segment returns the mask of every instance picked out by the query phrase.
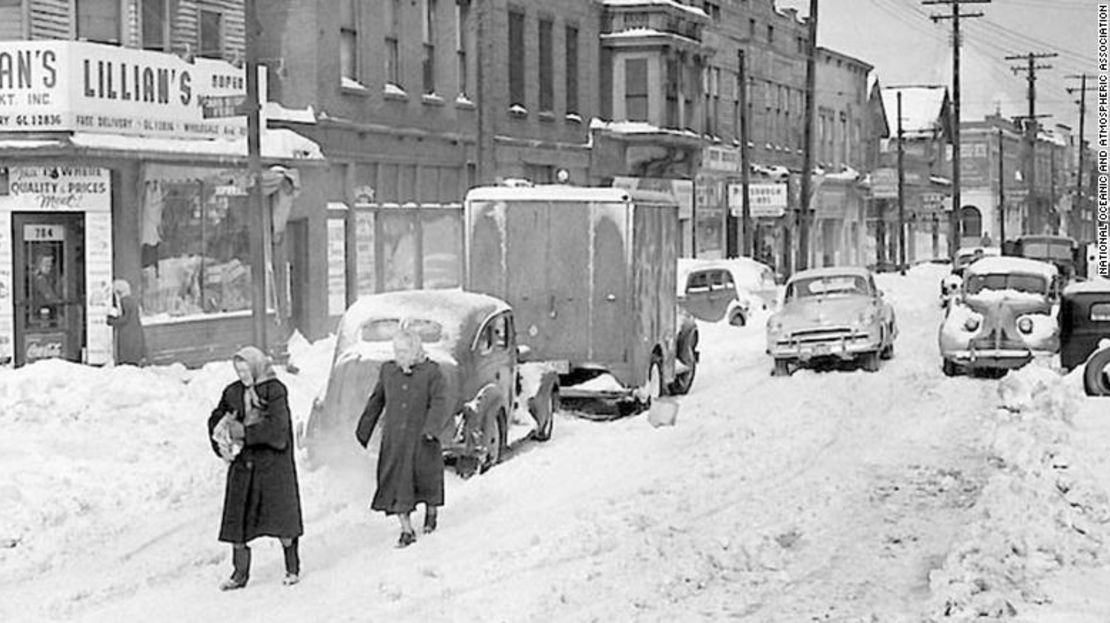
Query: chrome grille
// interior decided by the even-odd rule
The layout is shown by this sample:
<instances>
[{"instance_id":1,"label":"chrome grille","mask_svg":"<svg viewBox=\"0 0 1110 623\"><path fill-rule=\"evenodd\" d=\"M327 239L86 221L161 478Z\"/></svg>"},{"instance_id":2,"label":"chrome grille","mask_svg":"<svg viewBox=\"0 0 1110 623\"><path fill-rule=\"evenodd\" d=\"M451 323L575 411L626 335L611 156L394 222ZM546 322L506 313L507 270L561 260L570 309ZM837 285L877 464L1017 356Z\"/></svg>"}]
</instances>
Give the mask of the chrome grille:
<instances>
[{"instance_id":1,"label":"chrome grille","mask_svg":"<svg viewBox=\"0 0 1110 623\"><path fill-rule=\"evenodd\" d=\"M823 342L838 342L844 340L862 339L867 337L866 334L857 332L847 326L831 326L821 328L796 331L790 335L779 339L777 343L782 345L818 343Z\"/></svg>"}]
</instances>

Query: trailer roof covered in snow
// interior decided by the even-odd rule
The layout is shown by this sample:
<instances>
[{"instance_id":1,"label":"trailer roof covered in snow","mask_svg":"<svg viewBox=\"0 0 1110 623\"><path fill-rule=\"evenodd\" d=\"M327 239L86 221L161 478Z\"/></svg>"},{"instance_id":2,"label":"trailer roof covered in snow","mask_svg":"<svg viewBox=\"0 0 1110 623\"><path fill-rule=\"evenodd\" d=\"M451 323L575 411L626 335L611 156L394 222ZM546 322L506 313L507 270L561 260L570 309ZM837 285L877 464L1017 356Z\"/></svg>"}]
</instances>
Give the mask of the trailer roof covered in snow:
<instances>
[{"instance_id":1,"label":"trailer roof covered in snow","mask_svg":"<svg viewBox=\"0 0 1110 623\"><path fill-rule=\"evenodd\" d=\"M641 204L652 204L673 205L677 202L670 193L611 187L583 187L564 185L540 185L528 187L490 186L474 188L466 194L466 201L532 201L621 203L631 201Z\"/></svg>"}]
</instances>

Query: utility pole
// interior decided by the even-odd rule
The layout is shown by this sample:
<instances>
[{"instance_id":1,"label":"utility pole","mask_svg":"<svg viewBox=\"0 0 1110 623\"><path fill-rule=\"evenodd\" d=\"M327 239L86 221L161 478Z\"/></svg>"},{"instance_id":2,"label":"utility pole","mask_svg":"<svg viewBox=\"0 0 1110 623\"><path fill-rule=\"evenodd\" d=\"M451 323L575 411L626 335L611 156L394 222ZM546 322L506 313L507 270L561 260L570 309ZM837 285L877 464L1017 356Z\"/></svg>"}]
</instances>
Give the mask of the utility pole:
<instances>
[{"instance_id":1,"label":"utility pole","mask_svg":"<svg viewBox=\"0 0 1110 623\"><path fill-rule=\"evenodd\" d=\"M1095 87L1087 87L1087 77L1095 78L1085 73L1083 74L1066 76L1067 79L1081 79L1080 87L1076 88L1072 87L1066 89L1070 95L1079 90L1080 96L1078 103L1080 108L1079 125L1078 158L1078 164L1076 180L1076 198L1074 208L1080 215L1081 221L1084 215L1084 199L1082 179L1085 160L1085 145L1084 136L1085 128L1086 92L1095 90Z\"/></svg>"},{"instance_id":2,"label":"utility pole","mask_svg":"<svg viewBox=\"0 0 1110 623\"><path fill-rule=\"evenodd\" d=\"M999 220L999 247L1004 249L1006 237L1005 231L1006 221L1005 193L1004 188L1005 183L1004 166L1004 132L1001 126L998 130L999 147L998 152L999 156L998 165L999 193L999 202L998 206Z\"/></svg>"},{"instance_id":3,"label":"utility pole","mask_svg":"<svg viewBox=\"0 0 1110 623\"><path fill-rule=\"evenodd\" d=\"M745 50L741 48L738 52L738 105L741 112L739 133L741 145L741 168L742 206L741 222L743 235L742 248L742 257L753 257L753 237L750 198L750 155L748 143L748 130L749 116L747 106L747 79Z\"/></svg>"},{"instance_id":4,"label":"utility pole","mask_svg":"<svg viewBox=\"0 0 1110 623\"><path fill-rule=\"evenodd\" d=\"M960 50L961 45L960 26L960 19L965 18L983 17L983 12L961 13L960 8L961 4L988 4L992 0L923 0L922 5L951 5L952 11L951 15L934 15L930 17L933 22L946 19L952 19L953 62L952 141L953 148L952 165L952 204L949 216L949 255L954 261L959 242L961 198L960 177L960 137L961 129Z\"/></svg>"},{"instance_id":5,"label":"utility pole","mask_svg":"<svg viewBox=\"0 0 1110 623\"><path fill-rule=\"evenodd\" d=\"M811 179L814 158L813 149L813 128L816 105L815 98L818 9L818 0L810 0L809 4L807 57L806 64L806 89L804 131L804 153L799 204L798 249L798 257L795 270L804 270L808 268Z\"/></svg>"},{"instance_id":6,"label":"utility pole","mask_svg":"<svg viewBox=\"0 0 1110 623\"><path fill-rule=\"evenodd\" d=\"M257 0L245 0L245 27L246 93L248 165L249 174L252 182L248 205L249 241L251 276L252 325L254 346L267 353L266 281L267 273L265 264L266 224L263 199L260 145L261 123L258 76L258 39L262 29L257 17Z\"/></svg>"},{"instance_id":7,"label":"utility pole","mask_svg":"<svg viewBox=\"0 0 1110 623\"><path fill-rule=\"evenodd\" d=\"M1026 199L1027 207L1035 207L1037 203L1035 188L1036 174L1035 148L1039 126L1035 109L1036 95L1036 71L1043 69L1051 69L1052 65L1037 64L1037 59L1057 57L1057 53L1037 53L1032 52L1022 55L1005 56L1005 60L1026 60L1026 66L1016 66L1010 67L1014 73L1026 72L1027 90L1028 114L1020 119L1024 120L1027 155L1026 162L1027 184L1029 191Z\"/></svg>"},{"instance_id":8,"label":"utility pole","mask_svg":"<svg viewBox=\"0 0 1110 623\"><path fill-rule=\"evenodd\" d=\"M898 234L899 256L898 261L900 273L903 277L906 273L905 217L904 174L904 139L902 105L902 92L900 89L897 93L897 136L898 146L897 156L898 178L898 224L899 230Z\"/></svg>"}]
</instances>

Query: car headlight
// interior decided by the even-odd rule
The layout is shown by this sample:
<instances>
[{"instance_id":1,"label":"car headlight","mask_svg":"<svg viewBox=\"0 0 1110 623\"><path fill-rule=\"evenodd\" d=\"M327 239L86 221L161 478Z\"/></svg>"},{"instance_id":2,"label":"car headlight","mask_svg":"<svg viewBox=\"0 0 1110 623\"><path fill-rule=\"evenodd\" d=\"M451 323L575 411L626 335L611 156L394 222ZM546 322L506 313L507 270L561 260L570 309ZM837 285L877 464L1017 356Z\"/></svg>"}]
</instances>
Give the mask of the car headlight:
<instances>
[{"instance_id":1,"label":"car headlight","mask_svg":"<svg viewBox=\"0 0 1110 623\"><path fill-rule=\"evenodd\" d=\"M1018 320L1017 326L1018 330L1023 333L1028 334L1033 331L1034 325L1032 319L1024 317Z\"/></svg>"},{"instance_id":2,"label":"car headlight","mask_svg":"<svg viewBox=\"0 0 1110 623\"><path fill-rule=\"evenodd\" d=\"M963 326L966 331L970 332L974 332L979 328L981 323L979 318L976 316L969 316L965 321Z\"/></svg>"},{"instance_id":3,"label":"car headlight","mask_svg":"<svg viewBox=\"0 0 1110 623\"><path fill-rule=\"evenodd\" d=\"M767 321L767 331L772 334L778 334L782 332L783 328L783 323L779 320L772 318Z\"/></svg>"}]
</instances>

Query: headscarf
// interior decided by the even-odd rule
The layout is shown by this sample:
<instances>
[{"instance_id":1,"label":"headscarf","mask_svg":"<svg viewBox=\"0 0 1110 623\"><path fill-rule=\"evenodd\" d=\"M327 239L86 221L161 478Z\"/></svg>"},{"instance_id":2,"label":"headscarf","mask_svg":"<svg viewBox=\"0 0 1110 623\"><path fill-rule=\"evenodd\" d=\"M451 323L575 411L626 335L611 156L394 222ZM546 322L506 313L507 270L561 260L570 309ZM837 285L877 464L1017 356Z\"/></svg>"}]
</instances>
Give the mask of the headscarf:
<instances>
[{"instance_id":1,"label":"headscarf","mask_svg":"<svg viewBox=\"0 0 1110 623\"><path fill-rule=\"evenodd\" d=\"M413 353L413 359L407 366L405 362L397 362L404 374L411 374L413 366L426 360L427 356L423 347L423 341L419 335L413 330L408 320L403 320L400 324L397 332L394 336L394 343L397 344L398 342L406 344L410 347Z\"/></svg>"},{"instance_id":2,"label":"headscarf","mask_svg":"<svg viewBox=\"0 0 1110 623\"><path fill-rule=\"evenodd\" d=\"M256 392L256 386L260 383L276 377L270 358L259 349L253 346L246 346L237 351L233 357L233 361L242 361L247 364L251 379L250 383L245 385L244 398L245 418L245 424L251 424L259 419L259 412L263 405Z\"/></svg>"},{"instance_id":3,"label":"headscarf","mask_svg":"<svg viewBox=\"0 0 1110 623\"><path fill-rule=\"evenodd\" d=\"M132 293L130 283L124 279L118 279L113 282L113 289L120 298L131 295Z\"/></svg>"}]
</instances>

